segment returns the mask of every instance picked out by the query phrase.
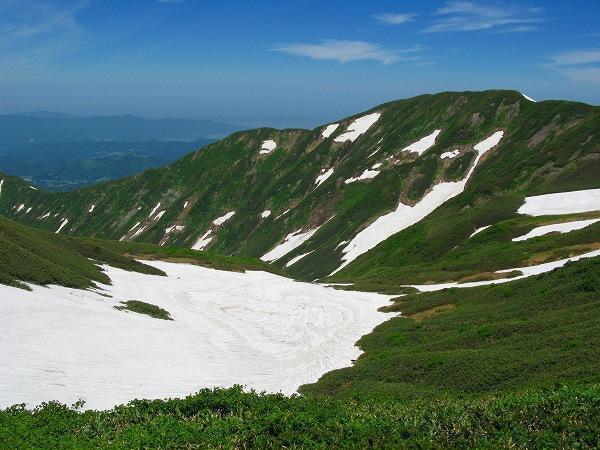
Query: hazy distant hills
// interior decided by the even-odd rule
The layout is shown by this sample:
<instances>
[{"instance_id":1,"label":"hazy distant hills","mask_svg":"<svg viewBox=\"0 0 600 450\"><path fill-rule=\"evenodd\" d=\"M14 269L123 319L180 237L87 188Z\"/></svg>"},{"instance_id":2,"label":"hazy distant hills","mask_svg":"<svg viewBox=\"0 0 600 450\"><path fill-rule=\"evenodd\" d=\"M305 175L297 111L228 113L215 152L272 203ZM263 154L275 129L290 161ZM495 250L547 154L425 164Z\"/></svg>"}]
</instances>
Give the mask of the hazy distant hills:
<instances>
[{"instance_id":1,"label":"hazy distant hills","mask_svg":"<svg viewBox=\"0 0 600 450\"><path fill-rule=\"evenodd\" d=\"M0 116L0 171L25 178L34 184L50 190L69 190L103 181L119 178L170 163L186 154L227 135L240 128L231 124L209 120L170 119L150 120L132 115L87 117L47 111L37 111Z\"/></svg>"},{"instance_id":2,"label":"hazy distant hills","mask_svg":"<svg viewBox=\"0 0 600 450\"><path fill-rule=\"evenodd\" d=\"M0 148L5 148L26 143L37 142L77 142L110 140L119 141L177 140L192 140L200 138L219 138L239 129L236 125L210 120L172 119L151 120L131 115L81 117L43 111L39 112L4 115L0 115Z\"/></svg>"}]
</instances>

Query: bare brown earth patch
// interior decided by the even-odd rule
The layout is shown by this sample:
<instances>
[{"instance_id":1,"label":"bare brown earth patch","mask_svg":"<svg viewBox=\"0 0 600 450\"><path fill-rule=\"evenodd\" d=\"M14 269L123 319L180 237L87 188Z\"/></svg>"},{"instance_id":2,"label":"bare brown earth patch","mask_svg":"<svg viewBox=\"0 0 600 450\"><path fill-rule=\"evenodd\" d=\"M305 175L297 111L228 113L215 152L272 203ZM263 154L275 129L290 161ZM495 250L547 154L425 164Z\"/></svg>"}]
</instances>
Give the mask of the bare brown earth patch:
<instances>
[{"instance_id":1,"label":"bare brown earth patch","mask_svg":"<svg viewBox=\"0 0 600 450\"><path fill-rule=\"evenodd\" d=\"M593 243L576 245L553 250L537 254L526 261L526 265L536 265L545 263L576 256L592 251L600 249L600 242L595 242Z\"/></svg>"},{"instance_id":2,"label":"bare brown earth patch","mask_svg":"<svg viewBox=\"0 0 600 450\"><path fill-rule=\"evenodd\" d=\"M462 283L482 281L487 281L513 278L517 276L522 275L521 271L517 270L512 270L514 271L498 273L494 272L485 272L477 274L464 277L458 280L458 284Z\"/></svg>"},{"instance_id":3,"label":"bare brown earth patch","mask_svg":"<svg viewBox=\"0 0 600 450\"><path fill-rule=\"evenodd\" d=\"M429 318L436 316L452 309L456 306L453 304L443 304L445 305L440 305L432 308L409 315L407 317L417 322L421 322Z\"/></svg>"}]
</instances>

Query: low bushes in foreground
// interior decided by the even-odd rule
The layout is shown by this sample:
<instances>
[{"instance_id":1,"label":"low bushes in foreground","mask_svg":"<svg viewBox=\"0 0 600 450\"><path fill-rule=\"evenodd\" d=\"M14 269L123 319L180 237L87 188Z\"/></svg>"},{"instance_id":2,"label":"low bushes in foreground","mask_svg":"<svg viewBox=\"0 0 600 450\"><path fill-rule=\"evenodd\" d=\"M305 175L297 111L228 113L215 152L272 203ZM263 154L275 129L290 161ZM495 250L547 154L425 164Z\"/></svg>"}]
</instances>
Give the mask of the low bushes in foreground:
<instances>
[{"instance_id":1,"label":"low bushes in foreground","mask_svg":"<svg viewBox=\"0 0 600 450\"><path fill-rule=\"evenodd\" d=\"M331 398L244 393L241 388L203 390L186 398L162 401L136 400L108 411L81 411L56 403L46 403L30 411L20 404L0 412L0 440L4 448L90 448L167 448L171 447L202 448L280 448L320 447L349 448L380 447L408 448L454 447L473 448L525 447L536 448L597 448L600 444L600 384L555 386L551 388L460 399L452 398L414 402L407 404L366 399L343 401Z\"/></svg>"}]
</instances>

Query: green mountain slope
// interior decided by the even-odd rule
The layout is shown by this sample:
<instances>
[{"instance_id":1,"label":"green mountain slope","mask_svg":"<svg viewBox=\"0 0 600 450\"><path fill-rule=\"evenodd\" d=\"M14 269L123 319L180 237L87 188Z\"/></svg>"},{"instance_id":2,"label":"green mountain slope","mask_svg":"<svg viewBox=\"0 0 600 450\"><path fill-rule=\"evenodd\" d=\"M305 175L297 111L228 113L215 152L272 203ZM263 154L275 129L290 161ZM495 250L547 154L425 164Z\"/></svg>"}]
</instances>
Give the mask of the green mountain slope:
<instances>
[{"instance_id":1,"label":"green mountain slope","mask_svg":"<svg viewBox=\"0 0 600 450\"><path fill-rule=\"evenodd\" d=\"M435 268L434 280L450 280L487 271L527 265L552 250L579 253L598 244L597 234L586 230L571 233L566 242L550 234L548 243L534 247L531 242L511 243L509 235L534 224L516 213L526 196L600 187L600 137L596 131L600 122L600 107L564 101L530 102L516 91L446 92L387 103L361 114L341 120L332 135L324 138L325 125L313 130L286 130L260 129L236 133L166 167L69 193L56 194L33 190L22 181L1 176L5 181L0 198L0 213L18 221L55 231L73 235L208 249L219 254L261 258L286 239L302 243L275 261L282 267L297 278L310 280L325 277L342 265L345 245L369 225L401 204L415 206L443 182L467 181L463 192L445 201L422 221L401 231L358 257L333 277L339 280L365 278L363 282L391 285L421 264L416 277L425 281L431 262L441 259L456 263ZM505 231L501 246L505 256L497 260L486 259L485 269L464 263L493 248L480 240L470 242L469 236L477 227L507 222L512 231ZM381 116L353 141L336 142L356 120L377 112ZM403 149L436 131L441 130L433 146L421 154ZM484 154L475 149L475 145L502 131L500 142ZM275 150L260 150L263 143L274 140ZM449 152L457 157L440 157Z\"/></svg>"},{"instance_id":2,"label":"green mountain slope","mask_svg":"<svg viewBox=\"0 0 600 450\"><path fill-rule=\"evenodd\" d=\"M141 263L135 259L157 259L166 261L187 262L217 269L238 271L251 270L260 270L281 273L279 269L261 261L247 258L229 257L186 249L163 247L149 244L123 243L93 239L72 238L22 225L0 216L0 283L17 287L28 288L23 282L44 285L53 284L76 288L86 288L94 286L96 282L109 284L110 280L98 264L107 264L117 268L155 275L165 275L162 271Z\"/></svg>"},{"instance_id":3,"label":"green mountain slope","mask_svg":"<svg viewBox=\"0 0 600 450\"><path fill-rule=\"evenodd\" d=\"M358 344L365 352L352 367L329 372L316 383L300 389L307 394L325 394L345 397L368 396L411 401L428 397L450 396L546 387L565 382L598 382L600 378L600 363L595 352L600 342L600 327L597 318L600 313L600 258L592 258L575 262L551 272L505 284L414 294L397 298L394 304L384 309L389 312L402 312L402 316L392 318L361 339Z\"/></svg>"}]
</instances>

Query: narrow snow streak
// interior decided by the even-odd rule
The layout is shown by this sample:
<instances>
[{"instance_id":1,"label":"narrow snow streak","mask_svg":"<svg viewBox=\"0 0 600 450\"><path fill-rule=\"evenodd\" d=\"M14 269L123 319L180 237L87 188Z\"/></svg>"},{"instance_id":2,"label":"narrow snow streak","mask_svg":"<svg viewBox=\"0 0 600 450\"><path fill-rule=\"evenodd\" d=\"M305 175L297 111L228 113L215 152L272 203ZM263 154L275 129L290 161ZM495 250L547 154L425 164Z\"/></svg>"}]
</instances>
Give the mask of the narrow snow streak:
<instances>
[{"instance_id":1,"label":"narrow snow streak","mask_svg":"<svg viewBox=\"0 0 600 450\"><path fill-rule=\"evenodd\" d=\"M452 282L448 283L421 285L409 285L423 292L430 292L450 288L466 288L493 284L497 284L509 282L544 273L563 266L570 261L577 261L584 258L588 258L600 256L600 249L572 257L537 265L500 270L494 273L506 273L514 271L520 271L522 275L510 278L462 283Z\"/></svg>"},{"instance_id":2,"label":"narrow snow streak","mask_svg":"<svg viewBox=\"0 0 600 450\"><path fill-rule=\"evenodd\" d=\"M312 250L308 252L297 256L293 258L289 261L286 263L285 267L288 267L294 264L306 256L312 253L315 250Z\"/></svg>"},{"instance_id":3,"label":"narrow snow streak","mask_svg":"<svg viewBox=\"0 0 600 450\"><path fill-rule=\"evenodd\" d=\"M328 179L334 172L334 168L327 169L329 170L322 169L321 174L316 178L315 183L317 187Z\"/></svg>"},{"instance_id":4,"label":"narrow snow streak","mask_svg":"<svg viewBox=\"0 0 600 450\"><path fill-rule=\"evenodd\" d=\"M94 204L92 205L91 206L88 211L88 213L90 213L94 211L96 205Z\"/></svg>"},{"instance_id":5,"label":"narrow snow streak","mask_svg":"<svg viewBox=\"0 0 600 450\"><path fill-rule=\"evenodd\" d=\"M483 231L491 226L492 225L487 225L476 229L469 237L470 238Z\"/></svg>"},{"instance_id":6,"label":"narrow snow streak","mask_svg":"<svg viewBox=\"0 0 600 450\"><path fill-rule=\"evenodd\" d=\"M86 408L104 409L138 398L182 397L203 388L226 387L238 384L260 391L294 393L300 385L317 381L324 373L350 365L362 352L354 343L392 315L376 311L387 304L392 296L336 290L309 283L304 283L263 272L250 271L245 273L219 271L188 264L144 261L166 272L167 276L151 276L103 266L112 283L101 287L114 298L103 297L97 292L53 286L49 287L33 286L31 291L0 285L2 329L0 336L0 409L24 401L30 408L44 401L57 400L70 405L82 397ZM119 311L114 308L123 300L138 299L166 309L174 320L166 321L131 312Z\"/></svg>"},{"instance_id":7,"label":"narrow snow streak","mask_svg":"<svg viewBox=\"0 0 600 450\"><path fill-rule=\"evenodd\" d=\"M448 200L462 193L468 181L476 168L481 157L489 150L499 143L503 135L504 131L498 131L473 147L478 152L474 162L465 178L457 182L443 182L436 185L414 206L409 206L400 202L396 210L381 216L355 236L343 249L342 264L329 275L333 275L359 256L366 252L393 235L420 221Z\"/></svg>"},{"instance_id":8,"label":"narrow snow streak","mask_svg":"<svg viewBox=\"0 0 600 450\"><path fill-rule=\"evenodd\" d=\"M54 232L57 234L61 231L68 222L68 218L64 218L62 222L58 229Z\"/></svg>"},{"instance_id":9,"label":"narrow snow streak","mask_svg":"<svg viewBox=\"0 0 600 450\"><path fill-rule=\"evenodd\" d=\"M349 184L358 181L375 178L375 177L381 172L377 170L373 170L365 169L365 170L362 174L357 177L353 177L349 178L344 181L345 184Z\"/></svg>"},{"instance_id":10,"label":"narrow snow streak","mask_svg":"<svg viewBox=\"0 0 600 450\"><path fill-rule=\"evenodd\" d=\"M438 135L440 134L441 130L437 129L430 134L411 144L403 149L402 151L407 151L415 153L419 155L423 154L427 150L433 146Z\"/></svg>"},{"instance_id":11,"label":"narrow snow streak","mask_svg":"<svg viewBox=\"0 0 600 450\"><path fill-rule=\"evenodd\" d=\"M524 204L518 209L518 213L534 216L567 214L596 211L600 209L600 189L583 190L548 194L526 197Z\"/></svg>"},{"instance_id":12,"label":"narrow snow streak","mask_svg":"<svg viewBox=\"0 0 600 450\"><path fill-rule=\"evenodd\" d=\"M363 134L380 118L381 114L379 113L372 113L354 120L348 127L346 132L334 138L334 142L343 142L348 141L354 142L359 136Z\"/></svg>"},{"instance_id":13,"label":"narrow snow streak","mask_svg":"<svg viewBox=\"0 0 600 450\"><path fill-rule=\"evenodd\" d=\"M568 233L568 232L581 229L599 221L600 219L592 219L588 220L583 220L552 224L536 227L524 235L512 239L513 242L522 241L536 237L542 236L546 234L555 232L564 233Z\"/></svg>"},{"instance_id":14,"label":"narrow snow streak","mask_svg":"<svg viewBox=\"0 0 600 450\"><path fill-rule=\"evenodd\" d=\"M4 179L0 180L0 196L2 192L2 188L4 183Z\"/></svg>"},{"instance_id":15,"label":"narrow snow streak","mask_svg":"<svg viewBox=\"0 0 600 450\"><path fill-rule=\"evenodd\" d=\"M158 209L160 207L161 203L159 201L157 204L152 210L149 215L149 218L153 218L152 217Z\"/></svg>"},{"instance_id":16,"label":"narrow snow streak","mask_svg":"<svg viewBox=\"0 0 600 450\"><path fill-rule=\"evenodd\" d=\"M333 124L329 124L322 132L322 136L323 138L327 138L330 137L333 132L339 127L339 123L335 123Z\"/></svg>"},{"instance_id":17,"label":"narrow snow streak","mask_svg":"<svg viewBox=\"0 0 600 450\"><path fill-rule=\"evenodd\" d=\"M304 232L298 230L287 235L282 243L279 244L260 258L262 261L271 262L277 260L301 245L308 240L319 230L322 225Z\"/></svg>"},{"instance_id":18,"label":"narrow snow streak","mask_svg":"<svg viewBox=\"0 0 600 450\"><path fill-rule=\"evenodd\" d=\"M165 229L165 234L170 234L174 232L178 232L182 231L185 227L184 225L172 225L172 226Z\"/></svg>"}]
</instances>

